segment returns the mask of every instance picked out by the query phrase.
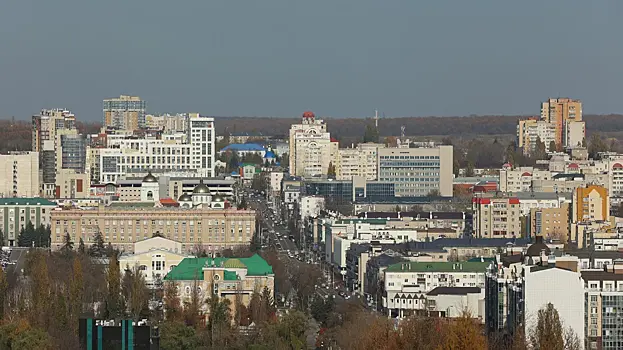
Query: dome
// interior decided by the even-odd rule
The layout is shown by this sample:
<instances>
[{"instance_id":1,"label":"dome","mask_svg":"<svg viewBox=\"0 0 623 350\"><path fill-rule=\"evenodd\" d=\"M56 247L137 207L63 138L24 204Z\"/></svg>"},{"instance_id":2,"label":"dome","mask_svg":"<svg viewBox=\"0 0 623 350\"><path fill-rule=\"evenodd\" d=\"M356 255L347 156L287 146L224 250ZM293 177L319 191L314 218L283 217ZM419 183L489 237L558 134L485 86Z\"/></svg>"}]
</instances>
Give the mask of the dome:
<instances>
[{"instance_id":1,"label":"dome","mask_svg":"<svg viewBox=\"0 0 623 350\"><path fill-rule=\"evenodd\" d=\"M248 267L240 260L235 258L231 258L224 262L223 267L225 268L229 268L244 269Z\"/></svg>"},{"instance_id":2,"label":"dome","mask_svg":"<svg viewBox=\"0 0 623 350\"><path fill-rule=\"evenodd\" d=\"M143 179L142 182L154 183L159 181L157 179L155 176L154 177L150 171Z\"/></svg>"},{"instance_id":3,"label":"dome","mask_svg":"<svg viewBox=\"0 0 623 350\"><path fill-rule=\"evenodd\" d=\"M213 196L212 201L215 202L223 202L224 200L224 196L219 193L217 193Z\"/></svg>"},{"instance_id":4,"label":"dome","mask_svg":"<svg viewBox=\"0 0 623 350\"><path fill-rule=\"evenodd\" d=\"M545 251L546 256L547 254L548 256L551 252L550 248L545 244L543 242L543 237L541 236L536 236L536 242L528 247L526 255L531 257L536 256L540 256L542 251Z\"/></svg>"},{"instance_id":5,"label":"dome","mask_svg":"<svg viewBox=\"0 0 623 350\"><path fill-rule=\"evenodd\" d=\"M199 185L196 186L193 191L193 194L209 194L209 190L208 186L203 183L203 179L201 179Z\"/></svg>"},{"instance_id":6,"label":"dome","mask_svg":"<svg viewBox=\"0 0 623 350\"><path fill-rule=\"evenodd\" d=\"M613 165L613 169L619 169L623 168L623 165L619 164L621 163L616 163Z\"/></svg>"},{"instance_id":7,"label":"dome","mask_svg":"<svg viewBox=\"0 0 623 350\"><path fill-rule=\"evenodd\" d=\"M307 111L303 113L302 117L305 119L313 119L315 118L315 114L314 113L310 111Z\"/></svg>"},{"instance_id":8,"label":"dome","mask_svg":"<svg viewBox=\"0 0 623 350\"><path fill-rule=\"evenodd\" d=\"M192 197L189 195L184 193L179 197L178 202L187 202L192 201Z\"/></svg>"},{"instance_id":9,"label":"dome","mask_svg":"<svg viewBox=\"0 0 623 350\"><path fill-rule=\"evenodd\" d=\"M264 158L271 159L277 158L276 157L273 151L270 150L266 152Z\"/></svg>"}]
</instances>

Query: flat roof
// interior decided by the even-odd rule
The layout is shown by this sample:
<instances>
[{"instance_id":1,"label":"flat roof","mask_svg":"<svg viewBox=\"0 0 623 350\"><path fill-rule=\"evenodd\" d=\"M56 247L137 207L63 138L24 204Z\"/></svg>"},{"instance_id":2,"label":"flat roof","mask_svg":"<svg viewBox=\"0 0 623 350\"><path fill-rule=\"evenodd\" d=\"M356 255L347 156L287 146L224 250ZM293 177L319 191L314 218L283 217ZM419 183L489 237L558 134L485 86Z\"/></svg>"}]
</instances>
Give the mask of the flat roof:
<instances>
[{"instance_id":1,"label":"flat roof","mask_svg":"<svg viewBox=\"0 0 623 350\"><path fill-rule=\"evenodd\" d=\"M57 206L57 204L48 200L44 198L35 197L29 198L19 198L0 198L0 205L38 205L53 206Z\"/></svg>"},{"instance_id":2,"label":"flat roof","mask_svg":"<svg viewBox=\"0 0 623 350\"><path fill-rule=\"evenodd\" d=\"M390 265L386 271L389 272L458 272L480 272L484 273L490 264L489 262L404 262Z\"/></svg>"}]
</instances>

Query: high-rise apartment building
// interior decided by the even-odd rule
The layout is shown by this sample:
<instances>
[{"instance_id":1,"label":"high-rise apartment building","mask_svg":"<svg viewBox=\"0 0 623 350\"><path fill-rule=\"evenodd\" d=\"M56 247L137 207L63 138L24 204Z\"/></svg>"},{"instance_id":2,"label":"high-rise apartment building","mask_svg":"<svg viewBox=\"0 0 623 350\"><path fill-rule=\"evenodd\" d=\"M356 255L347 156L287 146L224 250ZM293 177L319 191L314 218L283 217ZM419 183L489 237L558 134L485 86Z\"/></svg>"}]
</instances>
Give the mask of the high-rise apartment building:
<instances>
[{"instance_id":1,"label":"high-rise apartment building","mask_svg":"<svg viewBox=\"0 0 623 350\"><path fill-rule=\"evenodd\" d=\"M504 238L521 237L520 206L520 201L518 198L502 197L498 198L490 197L475 197L472 202L473 206L473 225L474 235L478 238Z\"/></svg>"},{"instance_id":2,"label":"high-rise apartment building","mask_svg":"<svg viewBox=\"0 0 623 350\"><path fill-rule=\"evenodd\" d=\"M335 161L338 148L338 142L331 139L330 134L327 130L327 126L322 120L316 119L314 113L307 111L303 115L301 124L293 124L290 129L289 136L289 170L291 175L298 176L312 176L327 175L329 168L329 164Z\"/></svg>"},{"instance_id":3,"label":"high-rise apartment building","mask_svg":"<svg viewBox=\"0 0 623 350\"><path fill-rule=\"evenodd\" d=\"M549 123L554 124L556 132L555 138L556 144L567 146L564 138L566 123L582 121L582 104L580 100L565 98L551 98L541 104L541 119Z\"/></svg>"},{"instance_id":4,"label":"high-rise apartment building","mask_svg":"<svg viewBox=\"0 0 623 350\"><path fill-rule=\"evenodd\" d=\"M529 119L525 120L520 120L517 127L517 143L518 147L522 148L524 154L530 155L536 151L537 143L539 141L543 143L545 147L545 151L549 152L554 150L550 150L550 145L552 141L556 142L556 129L555 125L546 121L533 119Z\"/></svg>"},{"instance_id":5,"label":"high-rise apartment building","mask_svg":"<svg viewBox=\"0 0 623 350\"><path fill-rule=\"evenodd\" d=\"M103 100L103 123L105 127L127 130L136 130L145 127L145 120L146 102L139 97L122 95L118 98L114 98Z\"/></svg>"},{"instance_id":6,"label":"high-rise apartment building","mask_svg":"<svg viewBox=\"0 0 623 350\"><path fill-rule=\"evenodd\" d=\"M41 189L39 175L39 152L11 152L7 154L0 154L0 197L39 197Z\"/></svg>"},{"instance_id":7,"label":"high-rise apartment building","mask_svg":"<svg viewBox=\"0 0 623 350\"><path fill-rule=\"evenodd\" d=\"M199 170L199 175L202 177L211 177L215 176L215 134L214 119L209 117L204 117L194 114L189 119L187 140L188 139L192 147L193 163L194 168Z\"/></svg>"},{"instance_id":8,"label":"high-rise apartment building","mask_svg":"<svg viewBox=\"0 0 623 350\"><path fill-rule=\"evenodd\" d=\"M68 134L77 134L77 130L75 124L76 120L74 114L65 109L53 109L47 110L43 109L40 114L32 117L33 130L32 133L32 151L37 152L41 152L46 147L46 141L52 141L52 144L47 147L51 150L58 148L60 140L56 140L58 136L63 133Z\"/></svg>"},{"instance_id":9,"label":"high-rise apartment building","mask_svg":"<svg viewBox=\"0 0 623 350\"><path fill-rule=\"evenodd\" d=\"M378 173L377 160L378 162L378 149L386 147L382 144L372 143L362 143L350 148L339 149L335 160L336 180L350 180L359 175L367 180L376 180Z\"/></svg>"},{"instance_id":10,"label":"high-rise apartment building","mask_svg":"<svg viewBox=\"0 0 623 350\"><path fill-rule=\"evenodd\" d=\"M567 122L564 131L564 144L569 148L586 147L586 127L584 121Z\"/></svg>"},{"instance_id":11,"label":"high-rise apartment building","mask_svg":"<svg viewBox=\"0 0 623 350\"><path fill-rule=\"evenodd\" d=\"M438 147L424 148L378 148L378 181L394 183L396 196L420 197L436 192L441 196L448 197L453 197L453 146L443 145Z\"/></svg>"},{"instance_id":12,"label":"high-rise apartment building","mask_svg":"<svg viewBox=\"0 0 623 350\"><path fill-rule=\"evenodd\" d=\"M57 151L56 159L60 159L60 162L57 162L57 171L61 169L71 169L78 173L84 173L86 165L86 140L82 135L75 134L71 135L60 135L60 144L61 146Z\"/></svg>"}]
</instances>

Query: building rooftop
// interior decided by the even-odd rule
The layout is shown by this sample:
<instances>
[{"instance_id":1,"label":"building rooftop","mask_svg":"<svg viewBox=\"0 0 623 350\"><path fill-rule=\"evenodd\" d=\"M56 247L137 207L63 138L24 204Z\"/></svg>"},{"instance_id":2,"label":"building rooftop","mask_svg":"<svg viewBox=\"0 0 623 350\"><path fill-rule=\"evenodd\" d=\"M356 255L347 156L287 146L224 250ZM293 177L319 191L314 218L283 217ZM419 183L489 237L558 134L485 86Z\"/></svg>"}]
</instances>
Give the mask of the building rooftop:
<instances>
[{"instance_id":1,"label":"building rooftop","mask_svg":"<svg viewBox=\"0 0 623 350\"><path fill-rule=\"evenodd\" d=\"M484 273L486 269L490 264L489 262L462 262L458 263L454 262L403 262L389 266L386 271L389 272L482 272Z\"/></svg>"},{"instance_id":2,"label":"building rooftop","mask_svg":"<svg viewBox=\"0 0 623 350\"><path fill-rule=\"evenodd\" d=\"M405 212L362 212L358 214L358 217L371 219L378 218L402 218L407 217L411 218L432 219L442 219L453 220L463 220L466 213L460 212L420 212L409 211Z\"/></svg>"},{"instance_id":3,"label":"building rooftop","mask_svg":"<svg viewBox=\"0 0 623 350\"><path fill-rule=\"evenodd\" d=\"M265 151L265 147L261 145L256 143L247 143L245 144L231 144L223 148L220 152L234 151L238 151L257 152Z\"/></svg>"},{"instance_id":4,"label":"building rooftop","mask_svg":"<svg viewBox=\"0 0 623 350\"><path fill-rule=\"evenodd\" d=\"M613 272L603 271L592 271L589 270L585 271L580 271L582 278L586 281L606 281L619 280L623 280L623 274L618 274Z\"/></svg>"},{"instance_id":5,"label":"building rooftop","mask_svg":"<svg viewBox=\"0 0 623 350\"><path fill-rule=\"evenodd\" d=\"M216 268L223 268L227 273L228 269L247 269L247 275L252 276L265 276L273 274L272 267L259 255L256 254L248 258L185 258L165 276L165 280L192 280L196 279L203 280L203 267L209 268L213 266ZM224 277L226 278L237 279L235 272L229 271Z\"/></svg>"},{"instance_id":6,"label":"building rooftop","mask_svg":"<svg viewBox=\"0 0 623 350\"><path fill-rule=\"evenodd\" d=\"M481 289L478 287L436 287L426 294L430 296L445 295L465 295L475 293L481 293Z\"/></svg>"},{"instance_id":7,"label":"building rooftop","mask_svg":"<svg viewBox=\"0 0 623 350\"><path fill-rule=\"evenodd\" d=\"M46 199L42 198L34 197L36 198L0 198L0 205L17 205L21 206L26 205L40 205L53 206L57 206L57 204Z\"/></svg>"}]
</instances>

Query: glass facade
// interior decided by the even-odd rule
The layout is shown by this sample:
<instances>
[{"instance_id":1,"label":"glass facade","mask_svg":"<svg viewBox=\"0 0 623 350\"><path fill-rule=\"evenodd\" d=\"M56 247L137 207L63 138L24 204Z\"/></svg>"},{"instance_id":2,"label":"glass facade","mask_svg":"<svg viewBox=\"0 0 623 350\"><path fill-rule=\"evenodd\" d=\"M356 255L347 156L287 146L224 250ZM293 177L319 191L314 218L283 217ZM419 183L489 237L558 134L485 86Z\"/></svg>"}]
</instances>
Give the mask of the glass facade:
<instances>
[{"instance_id":1,"label":"glass facade","mask_svg":"<svg viewBox=\"0 0 623 350\"><path fill-rule=\"evenodd\" d=\"M602 295L602 349L623 349L623 320L621 315L623 314L623 295Z\"/></svg>"},{"instance_id":2,"label":"glass facade","mask_svg":"<svg viewBox=\"0 0 623 350\"><path fill-rule=\"evenodd\" d=\"M86 160L86 143L82 135L61 135L61 141L62 155L61 164L63 169L73 169L80 173L85 172Z\"/></svg>"},{"instance_id":3,"label":"glass facade","mask_svg":"<svg viewBox=\"0 0 623 350\"><path fill-rule=\"evenodd\" d=\"M394 183L396 184L395 190L397 195L408 196L424 196L433 190L439 190L440 176L440 161L439 156L432 155L428 156L402 155L380 156L379 167L379 180Z\"/></svg>"}]
</instances>

